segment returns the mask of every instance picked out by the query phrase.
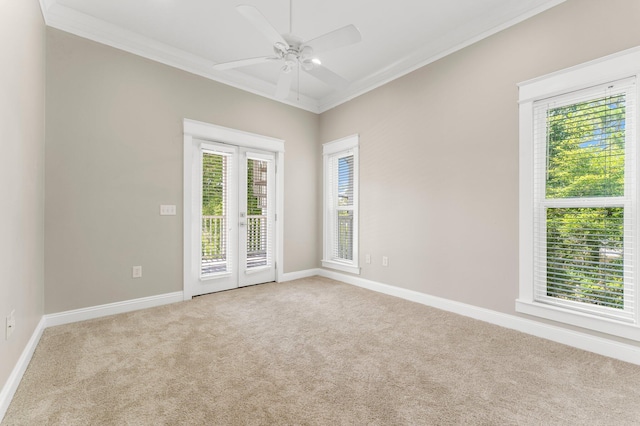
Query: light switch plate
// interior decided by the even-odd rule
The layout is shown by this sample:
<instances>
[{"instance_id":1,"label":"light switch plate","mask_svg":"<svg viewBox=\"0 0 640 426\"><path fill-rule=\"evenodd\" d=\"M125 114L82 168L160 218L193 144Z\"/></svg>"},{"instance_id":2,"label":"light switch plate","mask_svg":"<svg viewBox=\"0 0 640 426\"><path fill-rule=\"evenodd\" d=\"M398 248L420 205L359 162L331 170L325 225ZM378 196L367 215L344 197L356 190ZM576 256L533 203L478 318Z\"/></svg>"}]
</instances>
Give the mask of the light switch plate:
<instances>
[{"instance_id":1,"label":"light switch plate","mask_svg":"<svg viewBox=\"0 0 640 426\"><path fill-rule=\"evenodd\" d=\"M160 215L176 215L177 209L176 210L176 205L160 205Z\"/></svg>"}]
</instances>

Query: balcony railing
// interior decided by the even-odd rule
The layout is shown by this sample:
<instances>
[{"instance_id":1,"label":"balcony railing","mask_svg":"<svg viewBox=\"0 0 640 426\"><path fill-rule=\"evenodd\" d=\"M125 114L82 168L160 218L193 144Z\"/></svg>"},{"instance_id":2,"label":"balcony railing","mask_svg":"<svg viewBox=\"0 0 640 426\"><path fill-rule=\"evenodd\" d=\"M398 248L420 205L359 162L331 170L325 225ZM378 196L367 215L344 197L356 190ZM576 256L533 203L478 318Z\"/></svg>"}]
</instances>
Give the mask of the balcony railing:
<instances>
[{"instance_id":1,"label":"balcony railing","mask_svg":"<svg viewBox=\"0 0 640 426\"><path fill-rule=\"evenodd\" d=\"M227 218L223 216L202 216L201 241L201 275L212 275L218 273L226 272L231 270L230 260L228 256L228 233ZM247 219L247 258L246 267L248 269L269 265L268 246L267 215L249 215Z\"/></svg>"},{"instance_id":2,"label":"balcony railing","mask_svg":"<svg viewBox=\"0 0 640 426\"><path fill-rule=\"evenodd\" d=\"M268 224L266 215L247 215L247 269L268 265Z\"/></svg>"},{"instance_id":3,"label":"balcony railing","mask_svg":"<svg viewBox=\"0 0 640 426\"><path fill-rule=\"evenodd\" d=\"M223 216L202 216L201 241L201 275L209 275L227 271L227 233L226 218Z\"/></svg>"},{"instance_id":4,"label":"balcony railing","mask_svg":"<svg viewBox=\"0 0 640 426\"><path fill-rule=\"evenodd\" d=\"M337 259L349 260L353 260L353 211L338 211L337 224L337 238L336 255Z\"/></svg>"}]
</instances>

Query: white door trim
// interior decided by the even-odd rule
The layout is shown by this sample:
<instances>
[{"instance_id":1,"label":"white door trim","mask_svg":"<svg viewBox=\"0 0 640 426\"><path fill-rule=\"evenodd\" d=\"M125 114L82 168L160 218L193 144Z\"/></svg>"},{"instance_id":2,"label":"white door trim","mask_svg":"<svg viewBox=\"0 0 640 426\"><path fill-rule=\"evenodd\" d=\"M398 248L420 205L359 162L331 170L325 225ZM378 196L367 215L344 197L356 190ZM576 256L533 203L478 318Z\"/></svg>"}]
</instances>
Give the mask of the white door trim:
<instances>
[{"instance_id":1,"label":"white door trim","mask_svg":"<svg viewBox=\"0 0 640 426\"><path fill-rule=\"evenodd\" d=\"M200 143L197 139L252 149L274 152L276 159L276 204L275 245L276 281L280 281L284 273L283 268L283 242L284 234L283 230L284 188L284 140L274 138L188 119L183 119L183 134L184 138L183 155L183 288L184 300L190 300L197 291L192 285L194 273L199 276L198 271L193 271L193 262L191 262L194 250L192 227L194 189L192 181L193 167L193 155L200 149L196 145Z\"/></svg>"}]
</instances>

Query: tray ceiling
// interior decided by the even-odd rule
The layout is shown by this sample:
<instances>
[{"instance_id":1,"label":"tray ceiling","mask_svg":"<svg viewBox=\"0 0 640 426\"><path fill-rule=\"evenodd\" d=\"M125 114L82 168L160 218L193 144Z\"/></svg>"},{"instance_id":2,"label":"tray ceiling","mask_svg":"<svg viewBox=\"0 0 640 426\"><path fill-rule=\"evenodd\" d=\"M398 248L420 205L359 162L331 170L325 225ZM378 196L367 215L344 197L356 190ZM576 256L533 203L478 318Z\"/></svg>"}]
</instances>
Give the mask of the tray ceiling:
<instances>
[{"instance_id":1,"label":"tray ceiling","mask_svg":"<svg viewBox=\"0 0 640 426\"><path fill-rule=\"evenodd\" d=\"M320 113L477 41L559 4L565 0L392 0L292 0L292 33L304 41L352 23L361 31L362 42L318 55L323 65L350 81L347 89L337 90L304 73L294 77L291 93L283 102L314 112ZM212 70L213 64L246 58L271 55L273 51L269 41L234 9L238 4L254 5L281 34L289 32L290 0L40 0L47 25L221 82L250 92L274 99L281 64L275 62L222 71Z\"/></svg>"}]
</instances>

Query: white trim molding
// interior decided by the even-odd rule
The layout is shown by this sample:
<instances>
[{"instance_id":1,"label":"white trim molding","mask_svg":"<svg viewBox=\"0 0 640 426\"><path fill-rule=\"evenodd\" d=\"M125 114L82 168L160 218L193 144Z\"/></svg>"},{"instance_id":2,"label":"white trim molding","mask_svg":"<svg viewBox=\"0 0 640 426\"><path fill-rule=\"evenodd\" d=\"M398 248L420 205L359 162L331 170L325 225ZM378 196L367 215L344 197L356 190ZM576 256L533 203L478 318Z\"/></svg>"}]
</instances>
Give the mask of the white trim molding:
<instances>
[{"instance_id":1,"label":"white trim molding","mask_svg":"<svg viewBox=\"0 0 640 426\"><path fill-rule=\"evenodd\" d=\"M45 315L46 327L50 327L103 317L118 314L149 308L175 303L183 301L183 291L176 292L128 300L106 304Z\"/></svg>"},{"instance_id":2,"label":"white trim molding","mask_svg":"<svg viewBox=\"0 0 640 426\"><path fill-rule=\"evenodd\" d=\"M29 364L46 326L46 318L41 318L34 331L12 371L0 392L0 422L1 422L5 414Z\"/></svg>"},{"instance_id":3,"label":"white trim molding","mask_svg":"<svg viewBox=\"0 0 640 426\"><path fill-rule=\"evenodd\" d=\"M359 275L361 270L360 267L347 264L344 264L340 262L327 260L322 260L322 267L350 273L354 274Z\"/></svg>"},{"instance_id":4,"label":"white trim molding","mask_svg":"<svg viewBox=\"0 0 640 426\"><path fill-rule=\"evenodd\" d=\"M320 275L320 269L307 269L309 270L304 270L286 273L282 274L282 276L276 282L285 282L312 277Z\"/></svg>"},{"instance_id":5,"label":"white trim molding","mask_svg":"<svg viewBox=\"0 0 640 426\"><path fill-rule=\"evenodd\" d=\"M528 103L538 99L542 99L574 91L581 88L593 86L628 77L639 73L640 67L640 46L616 53L565 69L519 83L519 104Z\"/></svg>"},{"instance_id":6,"label":"white trim molding","mask_svg":"<svg viewBox=\"0 0 640 426\"><path fill-rule=\"evenodd\" d=\"M275 281L281 281L284 273L283 266L284 250L284 164L285 144L284 140L217 125L184 118L183 123L183 235L184 242L183 249L183 294L184 300L189 300L194 295L198 294L197 285L200 279L197 263L199 242L195 236L196 232L200 225L193 218L198 213L194 211L194 200L197 200L197 186L194 182L194 174L198 174L195 164L203 143L211 142L232 147L253 149L273 153L275 157L275 179L276 183L275 218Z\"/></svg>"},{"instance_id":7,"label":"white trim molding","mask_svg":"<svg viewBox=\"0 0 640 426\"><path fill-rule=\"evenodd\" d=\"M245 148L250 148L273 152L285 152L284 140L217 125L184 118L183 122L184 130L184 134L191 136L193 138L197 138L238 146Z\"/></svg>"},{"instance_id":8,"label":"white trim molding","mask_svg":"<svg viewBox=\"0 0 640 426\"><path fill-rule=\"evenodd\" d=\"M324 268L329 268L360 275L359 260L359 134L355 134L331 142L323 143L323 255L321 263ZM351 259L336 258L337 241L336 243L337 227L335 216L339 210L350 210L353 214L351 241L352 254ZM337 165L340 158L353 156L353 171L352 204L348 206L340 206L338 201L339 195L339 182Z\"/></svg>"},{"instance_id":9,"label":"white trim molding","mask_svg":"<svg viewBox=\"0 0 640 426\"><path fill-rule=\"evenodd\" d=\"M61 325L144 309L183 301L183 295L181 291L177 292L129 300L57 313L44 315L39 322L5 384L0 392L0 423L3 418L26 370L45 329L49 327Z\"/></svg>"},{"instance_id":10,"label":"white trim molding","mask_svg":"<svg viewBox=\"0 0 640 426\"><path fill-rule=\"evenodd\" d=\"M407 300L529 334L542 338L627 362L640 365L640 347L610 340L551 325L544 324L524 318L450 300L341 273L317 268L281 274L279 282L284 282L316 276L324 277L373 291ZM48 327L66 324L173 303L181 302L183 298L182 291L160 295L136 299L46 315L40 320L0 393L0 422L4 416L34 353L44 331Z\"/></svg>"},{"instance_id":11,"label":"white trim molding","mask_svg":"<svg viewBox=\"0 0 640 426\"><path fill-rule=\"evenodd\" d=\"M472 24L471 28L463 27L450 31L446 37L436 39L379 70L356 81L343 91L332 92L318 99L302 94L292 94L285 100L275 98L276 88L275 82L268 82L237 70L217 71L212 69L213 62L209 59L172 46L81 12L63 4L58 0L40 0L43 15L48 26L91 40L231 86L276 101L319 114L357 97L482 40L560 4L567 0L549 0L532 9L524 8L513 13L505 22L497 23L485 22L481 25Z\"/></svg>"},{"instance_id":12,"label":"white trim molding","mask_svg":"<svg viewBox=\"0 0 640 426\"><path fill-rule=\"evenodd\" d=\"M320 269L318 275L388 295L393 296L468 317L549 340L608 357L635 364L640 365L640 347L611 340L575 331L552 325L545 324L525 318L495 311L414 291L332 271Z\"/></svg>"},{"instance_id":13,"label":"white trim molding","mask_svg":"<svg viewBox=\"0 0 640 426\"><path fill-rule=\"evenodd\" d=\"M638 191L633 188L636 182L638 133L635 128L640 121L640 116L634 103L640 98L638 84L632 83L640 80L640 47L636 47L520 83L519 88L519 296L515 304L516 312L539 317L633 340L640 341L640 309L635 308L640 300L637 289L638 284L640 257L631 250L624 250L625 286L635 287L632 291L625 290L624 308L614 313L598 307L579 302L573 305L558 301L545 300L541 289L546 289L544 234L544 219L537 219L542 225L536 226L536 215L542 217L549 206L581 207L586 205L601 206L612 206L623 201L625 222L625 247L635 247L639 236L635 220ZM574 97L583 92L587 96L611 89L620 83L627 100L627 111L625 151L625 197L596 197L594 201L588 198L556 199L546 199L544 181L546 160L544 145L544 127L537 125L547 114L539 114L536 120L536 111L546 109L546 104L555 100L566 101L565 96ZM543 253L537 257L544 260L536 262L537 249Z\"/></svg>"}]
</instances>

